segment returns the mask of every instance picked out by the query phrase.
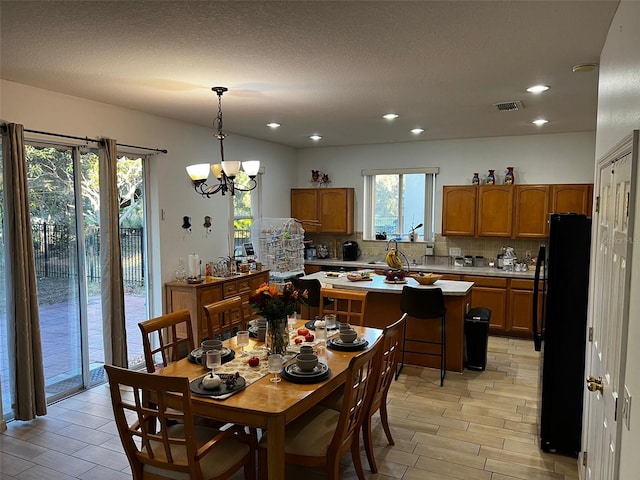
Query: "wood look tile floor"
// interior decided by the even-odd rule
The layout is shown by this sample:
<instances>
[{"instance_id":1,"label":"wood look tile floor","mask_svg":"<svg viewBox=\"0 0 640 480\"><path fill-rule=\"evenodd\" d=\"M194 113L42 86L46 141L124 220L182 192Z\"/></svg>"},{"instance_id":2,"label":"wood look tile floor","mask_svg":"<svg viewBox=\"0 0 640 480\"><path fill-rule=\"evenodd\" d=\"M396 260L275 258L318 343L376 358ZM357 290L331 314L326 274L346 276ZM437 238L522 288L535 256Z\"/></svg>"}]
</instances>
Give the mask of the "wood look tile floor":
<instances>
[{"instance_id":1,"label":"wood look tile floor","mask_svg":"<svg viewBox=\"0 0 640 480\"><path fill-rule=\"evenodd\" d=\"M539 449L537 433L539 358L530 341L490 337L487 369L482 372L465 371L463 375L448 373L443 387L439 387L439 371L406 366L397 382L393 382L389 396L390 423L396 446L388 446L376 414L374 418L375 450L379 468L379 474L370 473L363 451L362 458L366 477L371 479L440 480L578 479L577 459L544 453ZM0 479L35 479L60 480L80 479L105 480L131 479L130 470L115 428L107 387L102 385L50 406L48 415L29 422L9 422L7 431L0 435ZM321 470L287 467L287 478L296 479L304 475L307 480L326 478ZM357 478L348 453L342 460L341 479ZM240 471L233 479L243 479Z\"/></svg>"}]
</instances>

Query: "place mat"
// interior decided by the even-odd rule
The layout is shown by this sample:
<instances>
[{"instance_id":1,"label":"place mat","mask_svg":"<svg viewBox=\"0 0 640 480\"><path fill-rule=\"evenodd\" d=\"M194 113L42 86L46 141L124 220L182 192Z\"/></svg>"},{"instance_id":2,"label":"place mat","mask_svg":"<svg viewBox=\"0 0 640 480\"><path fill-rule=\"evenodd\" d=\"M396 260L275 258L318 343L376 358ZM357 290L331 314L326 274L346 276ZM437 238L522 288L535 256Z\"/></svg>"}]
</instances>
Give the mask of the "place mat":
<instances>
[{"instance_id":1,"label":"place mat","mask_svg":"<svg viewBox=\"0 0 640 480\"><path fill-rule=\"evenodd\" d=\"M319 375L295 375L290 373L286 367L281 371L281 377L286 380L292 383L305 384L319 383L331 377L331 371L329 368L323 373Z\"/></svg>"},{"instance_id":2,"label":"place mat","mask_svg":"<svg viewBox=\"0 0 640 480\"><path fill-rule=\"evenodd\" d=\"M332 338L327 341L327 347L334 350L341 351L355 351L364 350L368 345L368 341L362 337L358 337L354 342L350 343L343 342L340 338Z\"/></svg>"},{"instance_id":3,"label":"place mat","mask_svg":"<svg viewBox=\"0 0 640 480\"><path fill-rule=\"evenodd\" d=\"M190 352L188 356L188 360L195 364L202 365L202 359L203 353L202 348L197 348ZM227 347L223 347L222 352L221 361L223 364L229 362L235 358L235 351Z\"/></svg>"},{"instance_id":4,"label":"place mat","mask_svg":"<svg viewBox=\"0 0 640 480\"><path fill-rule=\"evenodd\" d=\"M216 389L208 389L203 386L202 381L209 373L195 379L190 382L190 389L192 393L217 399L226 399L245 388L247 385L246 379L241 376L237 378L235 386L230 387L224 382L228 377L235 374L227 374L221 373L217 374L222 380L221 384Z\"/></svg>"},{"instance_id":5,"label":"place mat","mask_svg":"<svg viewBox=\"0 0 640 480\"><path fill-rule=\"evenodd\" d=\"M293 376L308 377L322 376L327 373L328 367L325 363L319 361L312 371L302 371L295 362L285 366L284 370L289 374Z\"/></svg>"}]
</instances>

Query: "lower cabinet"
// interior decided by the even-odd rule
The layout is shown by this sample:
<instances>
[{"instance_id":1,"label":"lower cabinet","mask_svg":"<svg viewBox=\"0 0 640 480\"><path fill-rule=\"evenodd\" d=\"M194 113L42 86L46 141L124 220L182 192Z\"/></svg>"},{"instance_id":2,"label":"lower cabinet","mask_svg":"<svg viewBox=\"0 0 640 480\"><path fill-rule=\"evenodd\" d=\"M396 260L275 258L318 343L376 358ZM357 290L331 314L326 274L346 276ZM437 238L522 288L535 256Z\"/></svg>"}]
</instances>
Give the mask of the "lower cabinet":
<instances>
[{"instance_id":1,"label":"lower cabinet","mask_svg":"<svg viewBox=\"0 0 640 480\"><path fill-rule=\"evenodd\" d=\"M508 279L496 277L485 277L464 275L464 280L474 282L472 293L472 302L471 307L485 307L490 309L492 313L489 326L492 333L495 331L505 331L507 323L507 293Z\"/></svg>"},{"instance_id":2,"label":"lower cabinet","mask_svg":"<svg viewBox=\"0 0 640 480\"><path fill-rule=\"evenodd\" d=\"M203 308L204 306L217 301L237 295L241 297L243 301L244 315L247 320L252 318L252 312L248 304L251 293L263 283L269 281L269 270L256 272L238 277L225 278L199 284L189 284L182 282L169 282L165 284L166 313L170 313L184 309L190 311L195 344L199 345L202 340L208 336L207 326Z\"/></svg>"},{"instance_id":3,"label":"lower cabinet","mask_svg":"<svg viewBox=\"0 0 640 480\"><path fill-rule=\"evenodd\" d=\"M472 292L472 307L488 307L492 312L490 323L490 333L498 335L529 337L533 335L532 316L532 309L534 280L509 278L473 276L465 275L463 280L475 282ZM539 315L542 315L542 297L539 296Z\"/></svg>"}]
</instances>

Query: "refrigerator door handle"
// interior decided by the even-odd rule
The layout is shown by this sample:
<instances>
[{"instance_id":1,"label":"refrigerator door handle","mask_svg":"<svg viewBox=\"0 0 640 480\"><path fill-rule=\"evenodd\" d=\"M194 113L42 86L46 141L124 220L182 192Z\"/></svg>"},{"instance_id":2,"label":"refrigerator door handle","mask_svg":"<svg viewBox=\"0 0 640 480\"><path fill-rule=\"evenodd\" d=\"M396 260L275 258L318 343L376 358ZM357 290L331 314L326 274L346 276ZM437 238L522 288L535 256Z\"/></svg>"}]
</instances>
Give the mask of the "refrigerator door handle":
<instances>
[{"instance_id":1,"label":"refrigerator door handle","mask_svg":"<svg viewBox=\"0 0 640 480\"><path fill-rule=\"evenodd\" d=\"M545 245L541 245L539 251L536 263L533 291L532 319L534 340L534 347L535 351L541 351L542 335L542 324L538 324L539 313L538 312L538 301L540 276L541 270L544 276L544 269L543 264L546 253Z\"/></svg>"}]
</instances>

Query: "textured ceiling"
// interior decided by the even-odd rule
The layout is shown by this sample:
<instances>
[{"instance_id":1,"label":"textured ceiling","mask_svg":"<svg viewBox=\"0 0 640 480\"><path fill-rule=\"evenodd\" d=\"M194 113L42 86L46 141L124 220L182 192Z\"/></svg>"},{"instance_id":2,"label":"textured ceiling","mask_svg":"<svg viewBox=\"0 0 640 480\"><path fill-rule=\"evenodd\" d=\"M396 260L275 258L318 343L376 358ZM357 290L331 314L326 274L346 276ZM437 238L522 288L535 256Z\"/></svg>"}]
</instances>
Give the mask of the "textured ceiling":
<instances>
[{"instance_id":1,"label":"textured ceiling","mask_svg":"<svg viewBox=\"0 0 640 480\"><path fill-rule=\"evenodd\" d=\"M406 141L569 132L595 130L598 72L575 74L570 69L576 63L597 63L617 1L338 1L221 1L0 1L0 75L2 79L202 125L210 126L217 111L217 98L210 87L220 85L230 88L223 98L224 130L296 147L368 144ZM493 103L520 99L526 108L516 112L497 112ZM524 89L538 82L552 86L546 94L532 96ZM539 129L529 122L543 115L551 123ZM401 116L391 123L380 117L391 110ZM316 133L324 136L320 142L311 142L307 136ZM408 131L417 126L426 132L416 137ZM275 131L264 124L273 121L283 124Z\"/></svg>"}]
</instances>

